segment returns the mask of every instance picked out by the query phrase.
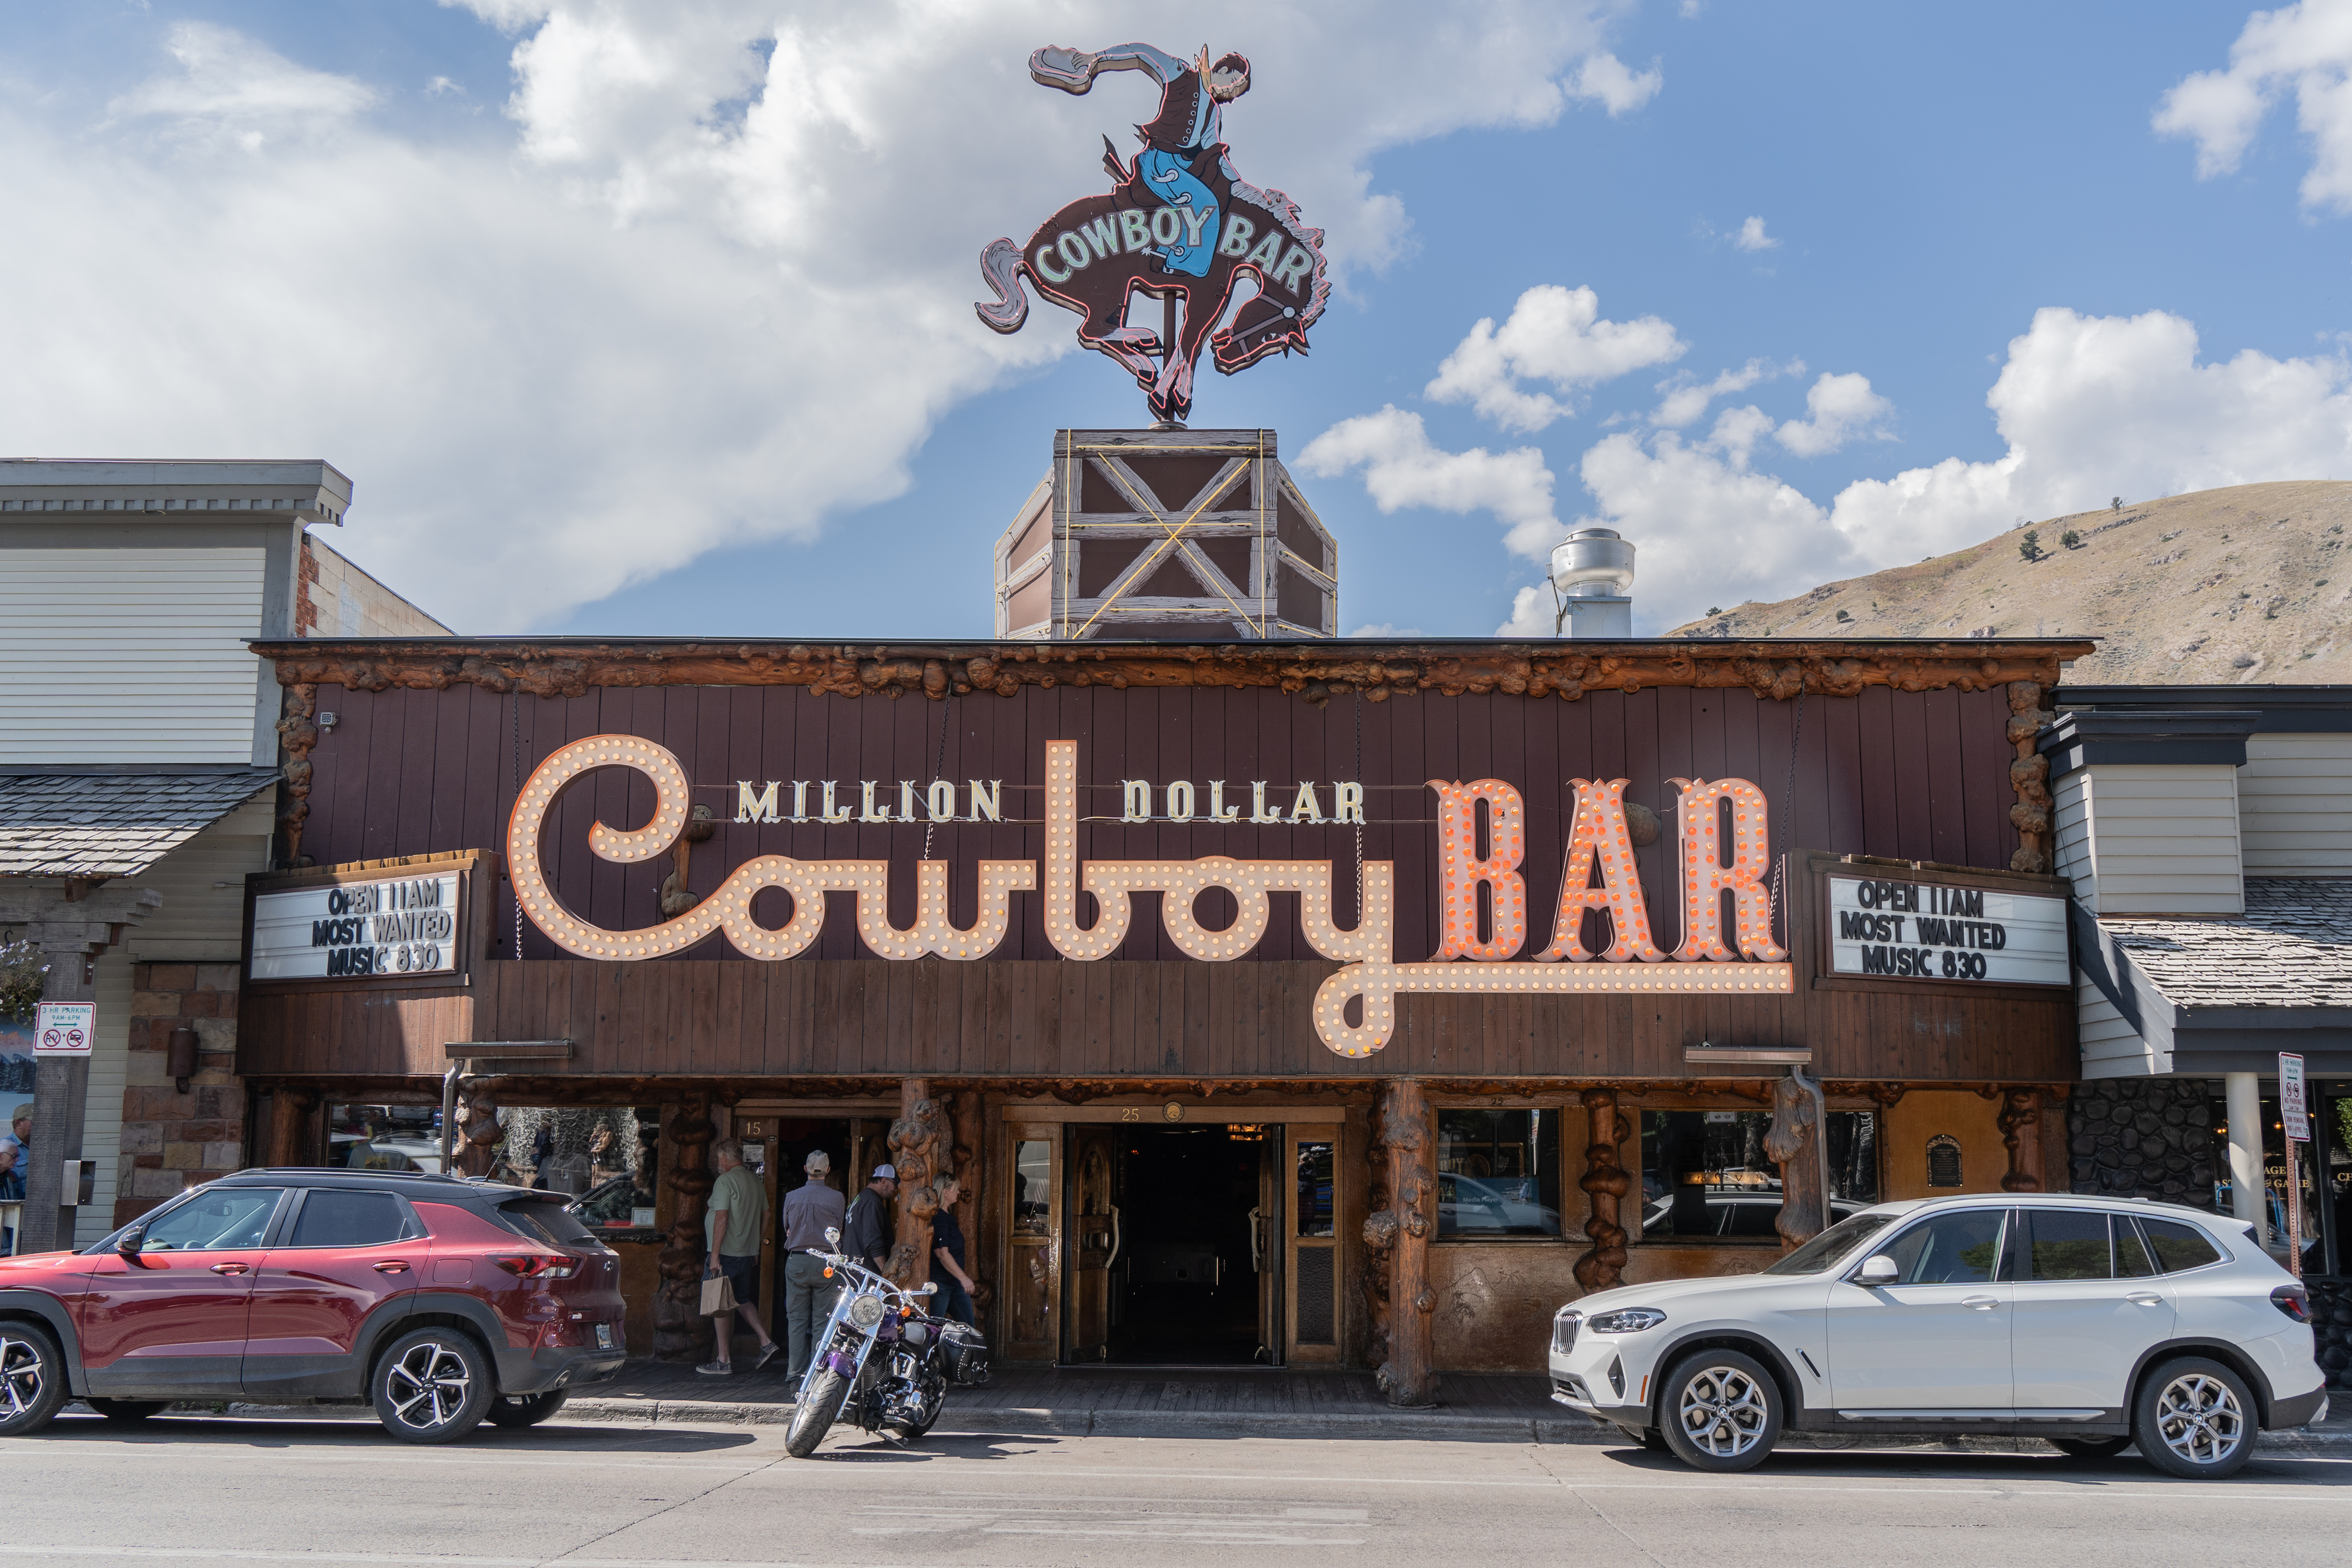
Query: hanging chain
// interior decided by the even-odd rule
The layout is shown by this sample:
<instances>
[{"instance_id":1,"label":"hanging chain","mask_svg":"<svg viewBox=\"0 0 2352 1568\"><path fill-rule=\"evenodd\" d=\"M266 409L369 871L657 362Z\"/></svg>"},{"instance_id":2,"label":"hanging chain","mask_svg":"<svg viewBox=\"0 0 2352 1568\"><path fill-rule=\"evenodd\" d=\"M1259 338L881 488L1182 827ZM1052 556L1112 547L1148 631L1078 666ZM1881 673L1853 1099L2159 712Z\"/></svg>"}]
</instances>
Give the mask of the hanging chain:
<instances>
[{"instance_id":1,"label":"hanging chain","mask_svg":"<svg viewBox=\"0 0 2352 1568\"><path fill-rule=\"evenodd\" d=\"M944 762L953 692L952 685L940 699L942 710L940 729L934 770L933 782L943 777ZM936 821L927 821L921 859L930 860ZM927 806L926 816L929 816ZM928 785L926 791L928 802Z\"/></svg>"},{"instance_id":2,"label":"hanging chain","mask_svg":"<svg viewBox=\"0 0 2352 1568\"><path fill-rule=\"evenodd\" d=\"M1360 798L1358 817L1355 824L1354 845L1359 930L1362 927L1364 903L1364 834L1363 802ZM1355 766L1354 778L1361 789L1364 778L1362 736L1363 695L1360 687L1354 696L1355 748Z\"/></svg>"},{"instance_id":3,"label":"hanging chain","mask_svg":"<svg viewBox=\"0 0 2352 1568\"><path fill-rule=\"evenodd\" d=\"M1801 682L1797 701L1787 780L1784 791L1781 853L1774 862L1768 915L1768 929L1780 921L1784 894L1784 880L1790 851L1789 839L1793 829L1794 796L1806 693ZM1788 946L1789 932L1782 931L1783 945Z\"/></svg>"},{"instance_id":4,"label":"hanging chain","mask_svg":"<svg viewBox=\"0 0 2352 1568\"><path fill-rule=\"evenodd\" d=\"M512 693L512 748L510 763L510 792L518 804L520 797L520 766L521 751L520 723L520 687ZM523 914L520 904L515 867L507 867L509 891L513 900L514 957L519 960L523 956Z\"/></svg>"}]
</instances>

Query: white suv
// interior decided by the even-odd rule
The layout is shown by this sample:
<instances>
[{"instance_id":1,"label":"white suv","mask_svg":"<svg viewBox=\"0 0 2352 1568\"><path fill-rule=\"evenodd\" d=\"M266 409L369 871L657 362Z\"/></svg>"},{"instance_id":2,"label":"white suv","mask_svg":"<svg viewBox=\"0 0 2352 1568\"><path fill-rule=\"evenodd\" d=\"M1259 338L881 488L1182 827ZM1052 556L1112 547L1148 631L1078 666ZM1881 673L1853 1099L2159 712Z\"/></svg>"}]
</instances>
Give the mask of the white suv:
<instances>
[{"instance_id":1,"label":"white suv","mask_svg":"<svg viewBox=\"0 0 2352 1568\"><path fill-rule=\"evenodd\" d=\"M2259 1249L2243 1225L2176 1205L2038 1195L1982 1195L1881 1205L1850 1217L1756 1275L1686 1280L1616 1289L1583 1298L1556 1314L1549 1362L1554 1398L1708 1470L1741 1470L1762 1461L1784 1427L1845 1434L2004 1434L2042 1437L2071 1456L2105 1458L2136 1441L2147 1460L2177 1477L2224 1477L2251 1458L2256 1431L2323 1420L2328 1406L2302 1286Z\"/></svg>"}]
</instances>

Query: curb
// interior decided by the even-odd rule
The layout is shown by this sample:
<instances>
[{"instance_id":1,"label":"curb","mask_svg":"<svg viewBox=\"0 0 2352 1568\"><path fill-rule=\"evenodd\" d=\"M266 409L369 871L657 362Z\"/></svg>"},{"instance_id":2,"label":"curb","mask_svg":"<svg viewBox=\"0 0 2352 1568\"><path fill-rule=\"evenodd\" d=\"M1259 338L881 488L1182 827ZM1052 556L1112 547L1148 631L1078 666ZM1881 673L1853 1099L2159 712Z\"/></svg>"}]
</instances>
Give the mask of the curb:
<instances>
[{"instance_id":1,"label":"curb","mask_svg":"<svg viewBox=\"0 0 2352 1568\"><path fill-rule=\"evenodd\" d=\"M971 1433L1016 1427L1057 1436L1318 1437L1338 1439L1451 1440L1570 1446L1622 1446L1628 1441L1617 1428L1580 1417L1483 1416L1434 1410L1302 1416L1203 1411L1079 1410L1008 1406L960 1419L951 1402L936 1431ZM620 1398L569 1400L562 1412L564 1419L643 1425L683 1424L766 1425L789 1422L790 1404ZM1975 1453L2044 1453L2053 1451L2039 1438L2013 1437L1876 1437L1794 1432L1783 1434L1784 1446L1824 1450L1915 1448ZM2294 1457L2352 1458L2352 1429L2313 1432L2294 1428L2260 1434L2257 1453Z\"/></svg>"}]
</instances>

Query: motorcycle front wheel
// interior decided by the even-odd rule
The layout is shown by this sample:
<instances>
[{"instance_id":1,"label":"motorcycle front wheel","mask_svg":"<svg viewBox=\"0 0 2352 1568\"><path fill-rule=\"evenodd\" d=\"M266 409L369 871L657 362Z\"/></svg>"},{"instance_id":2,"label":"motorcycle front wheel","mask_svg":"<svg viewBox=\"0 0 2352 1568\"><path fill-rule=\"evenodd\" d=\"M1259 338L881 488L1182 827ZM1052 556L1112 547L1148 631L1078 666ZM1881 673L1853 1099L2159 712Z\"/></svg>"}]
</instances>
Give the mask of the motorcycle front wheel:
<instances>
[{"instance_id":1,"label":"motorcycle front wheel","mask_svg":"<svg viewBox=\"0 0 2352 1568\"><path fill-rule=\"evenodd\" d=\"M836 1371L825 1367L814 1376L795 1406L784 1442L787 1453L797 1459L812 1455L838 1416L849 1390L849 1381Z\"/></svg>"}]
</instances>

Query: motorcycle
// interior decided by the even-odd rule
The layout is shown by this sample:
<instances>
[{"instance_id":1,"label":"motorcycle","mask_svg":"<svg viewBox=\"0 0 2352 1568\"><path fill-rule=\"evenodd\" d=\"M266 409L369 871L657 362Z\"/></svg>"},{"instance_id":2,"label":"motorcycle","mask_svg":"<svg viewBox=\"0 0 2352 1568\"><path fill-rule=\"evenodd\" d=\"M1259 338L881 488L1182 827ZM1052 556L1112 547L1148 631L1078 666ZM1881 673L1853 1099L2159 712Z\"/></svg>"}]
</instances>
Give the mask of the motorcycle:
<instances>
[{"instance_id":1,"label":"motorcycle","mask_svg":"<svg viewBox=\"0 0 2352 1568\"><path fill-rule=\"evenodd\" d=\"M827 1276L843 1281L798 1391L784 1446L792 1458L807 1458L836 1420L847 1419L867 1432L891 1427L900 1441L919 1441L938 1421L949 1385L976 1386L988 1381L987 1346L975 1331L959 1322L929 1315L923 1307L938 1287L928 1281L917 1291L904 1290L887 1278L835 1252L822 1255ZM841 1233L829 1227L825 1239L837 1248Z\"/></svg>"}]
</instances>

